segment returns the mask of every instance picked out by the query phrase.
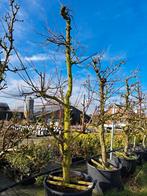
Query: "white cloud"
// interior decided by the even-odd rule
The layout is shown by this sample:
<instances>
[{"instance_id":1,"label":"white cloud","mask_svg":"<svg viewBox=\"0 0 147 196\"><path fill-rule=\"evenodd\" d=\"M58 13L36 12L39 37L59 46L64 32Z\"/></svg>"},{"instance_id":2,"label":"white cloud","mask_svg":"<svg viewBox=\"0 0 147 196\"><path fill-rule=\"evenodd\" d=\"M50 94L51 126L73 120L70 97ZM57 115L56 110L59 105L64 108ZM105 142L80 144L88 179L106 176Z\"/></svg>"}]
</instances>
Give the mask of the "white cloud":
<instances>
[{"instance_id":1,"label":"white cloud","mask_svg":"<svg viewBox=\"0 0 147 196\"><path fill-rule=\"evenodd\" d=\"M41 61L50 60L50 57L46 54L35 54L37 55L33 55L29 57L28 55L28 57L24 57L25 60L30 61Z\"/></svg>"},{"instance_id":2,"label":"white cloud","mask_svg":"<svg viewBox=\"0 0 147 196\"><path fill-rule=\"evenodd\" d=\"M4 102L8 103L9 107L12 109L14 109L21 105L23 105L24 99L25 98L19 97L19 88L24 85L24 82L25 81L16 79L10 78L6 81L8 81L8 88L5 89L1 91L0 100L0 102Z\"/></svg>"},{"instance_id":3,"label":"white cloud","mask_svg":"<svg viewBox=\"0 0 147 196\"><path fill-rule=\"evenodd\" d=\"M106 52L105 54L104 52L103 59L103 60L108 61L114 61L126 59L126 54L124 53L119 54L115 55L112 55Z\"/></svg>"},{"instance_id":4,"label":"white cloud","mask_svg":"<svg viewBox=\"0 0 147 196\"><path fill-rule=\"evenodd\" d=\"M65 55L62 53L60 53L55 51L51 51L48 53L42 53L34 54L30 56L24 56L18 52L19 57L24 64L25 65L27 65L27 62L31 62L30 61L34 62L38 62L38 63L43 61L47 62L48 61L56 65L62 65L65 61ZM15 54L14 54L10 56L10 60L8 61L12 64L11 65L19 66L20 64L20 62L17 55ZM1 59L2 61L4 60L2 59Z\"/></svg>"},{"instance_id":5,"label":"white cloud","mask_svg":"<svg viewBox=\"0 0 147 196\"><path fill-rule=\"evenodd\" d=\"M30 61L50 61L56 64L63 64L61 63L65 62L65 57L64 53L53 51L49 51L49 53L43 53L33 54L32 56L28 56L22 57L25 59L23 60Z\"/></svg>"},{"instance_id":6,"label":"white cloud","mask_svg":"<svg viewBox=\"0 0 147 196\"><path fill-rule=\"evenodd\" d=\"M119 52L113 52L112 49L113 49L111 45L110 44L107 48L99 52L99 53L102 57L102 61L106 61L111 62L116 61L123 60L127 58L127 56L126 52L120 51L122 52L117 53Z\"/></svg>"}]
</instances>

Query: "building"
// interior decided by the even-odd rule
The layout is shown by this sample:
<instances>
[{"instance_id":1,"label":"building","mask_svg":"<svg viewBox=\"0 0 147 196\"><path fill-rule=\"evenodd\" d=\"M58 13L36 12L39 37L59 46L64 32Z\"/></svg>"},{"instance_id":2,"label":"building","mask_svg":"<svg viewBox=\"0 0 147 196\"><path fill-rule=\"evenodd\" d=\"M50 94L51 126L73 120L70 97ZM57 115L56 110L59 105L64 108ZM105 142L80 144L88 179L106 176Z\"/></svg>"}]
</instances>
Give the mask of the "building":
<instances>
[{"instance_id":1,"label":"building","mask_svg":"<svg viewBox=\"0 0 147 196\"><path fill-rule=\"evenodd\" d=\"M108 109L107 112L108 117L109 115L109 119L110 120L106 121L105 126L105 128L111 129L113 125L114 122L116 128L121 128L125 126L126 125L126 121L124 117L124 111L125 109L123 105L116 104L112 104Z\"/></svg>"},{"instance_id":2,"label":"building","mask_svg":"<svg viewBox=\"0 0 147 196\"><path fill-rule=\"evenodd\" d=\"M10 111L10 109L7 103L0 102L0 120L10 120L13 115L12 111Z\"/></svg>"},{"instance_id":3,"label":"building","mask_svg":"<svg viewBox=\"0 0 147 196\"><path fill-rule=\"evenodd\" d=\"M111 129L113 125L114 122L115 128L120 128L120 129L124 127L125 125L126 127L126 122L131 121L133 121L135 117L136 119L138 116L137 112L132 109L132 108L128 111L127 112L125 106L117 104L113 104L108 108L107 113L107 114L109 117L108 121L106 121L105 126L105 128Z\"/></svg>"},{"instance_id":4,"label":"building","mask_svg":"<svg viewBox=\"0 0 147 196\"><path fill-rule=\"evenodd\" d=\"M50 105L49 107L48 105L44 111L39 111L35 113L34 114L35 119L41 120L43 118L44 121L45 119L45 122L50 123L52 121L56 122L61 123L62 120L63 122L63 109L62 105L61 107L57 105ZM71 125L77 125L81 124L81 121L82 111L81 111L73 106L71 106ZM88 121L92 118L86 114L85 115L85 122L90 122Z\"/></svg>"},{"instance_id":5,"label":"building","mask_svg":"<svg viewBox=\"0 0 147 196\"><path fill-rule=\"evenodd\" d=\"M42 120L48 123L53 122L62 123L63 119L63 107L59 105L55 104L49 104L43 105L40 107L38 107L34 105L34 100L30 97L25 100L24 107L20 107L16 110L14 111L10 111L10 109L7 103L0 103L0 120L9 120L13 117L12 116L18 119L24 119L36 121L42 121ZM81 123L82 115L82 111L81 111L73 106L71 106L71 125L80 125ZM88 121L92 118L86 114L85 115L85 122L90 122Z\"/></svg>"},{"instance_id":6,"label":"building","mask_svg":"<svg viewBox=\"0 0 147 196\"><path fill-rule=\"evenodd\" d=\"M34 113L34 99L30 97L26 97L24 105L24 114L25 118L29 120L33 120L34 116L33 117Z\"/></svg>"}]
</instances>

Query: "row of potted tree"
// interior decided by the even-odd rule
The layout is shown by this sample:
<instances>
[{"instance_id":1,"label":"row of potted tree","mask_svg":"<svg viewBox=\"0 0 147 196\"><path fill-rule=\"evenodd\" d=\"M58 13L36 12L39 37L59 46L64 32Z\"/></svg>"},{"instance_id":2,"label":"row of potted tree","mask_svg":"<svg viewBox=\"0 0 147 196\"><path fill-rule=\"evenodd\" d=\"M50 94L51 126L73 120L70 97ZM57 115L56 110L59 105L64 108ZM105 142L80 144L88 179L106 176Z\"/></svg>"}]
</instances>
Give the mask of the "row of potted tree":
<instances>
[{"instance_id":1,"label":"row of potted tree","mask_svg":"<svg viewBox=\"0 0 147 196\"><path fill-rule=\"evenodd\" d=\"M88 89L93 91L94 96L98 102L96 112L99 114L97 118L91 120L91 125L96 128L100 138L101 154L97 159L93 159L89 160L87 164L88 170L88 176L85 174L77 172L71 170L71 165L72 161L71 156L71 147L73 138L72 135L72 131L70 123L71 114L70 111L70 100L72 92L74 86L73 79L73 74L72 69L74 64L78 64L88 59L87 58L81 61L76 57L75 51L72 46L71 37L71 17L69 11L67 7L63 6L61 9L61 17L65 20L66 26L66 37L56 36L53 34L46 40L57 45L62 45L65 49L66 64L67 76L67 86L65 95L62 91L62 97L51 96L49 91L50 89L46 87L44 82L45 80L44 76L40 73L40 81L43 81L40 88L33 85L31 80L29 80L29 84L32 88L32 92L43 98L55 100L57 102L62 106L64 110L63 129L59 137L55 137L59 143L59 146L62 157L62 170L57 172L52 173L46 178L44 183L47 195L92 195L92 189L96 186L97 193L102 193L113 188L123 189L123 187L121 179L121 175L128 175L128 173L132 174L134 172L136 163L136 157L134 158L129 150L129 136L135 129L139 129L139 127L137 126L141 119L134 114L132 107L132 94L131 90L135 85L129 85L129 81L133 76L126 78L126 92L124 95L125 102L123 110L123 114L119 112L109 115L106 111L106 107L107 101L111 95L116 93L116 86L118 89L118 81L112 78L113 73L115 75L124 61L119 62L113 65L107 66L106 65L102 66L101 61L101 56L91 57L92 61L90 64L96 76L96 89ZM114 159L109 160L108 155L106 151L105 136L105 129L104 125L108 120L115 118L125 118L126 124L123 129L126 139L126 144L123 153L115 155ZM140 124L140 128L142 129L142 124ZM122 168L125 170L124 172Z\"/></svg>"},{"instance_id":2,"label":"row of potted tree","mask_svg":"<svg viewBox=\"0 0 147 196\"><path fill-rule=\"evenodd\" d=\"M62 172L51 173L46 179L44 184L46 189L47 195L92 195L92 190L96 185L96 190L100 194L113 188L118 188L119 190L123 188L123 185L121 180L121 176L131 174L135 171L137 157L129 151L129 138L131 133L134 133L134 129L138 130L144 127L140 122L142 121L141 116L139 116L133 111L132 98L132 88L136 88L136 85L130 85L129 82L133 76L127 78L125 81L126 85L126 91L124 95L125 102L123 110L123 114L119 112L112 115L108 115L106 111L106 107L107 101L112 93L114 94L116 90L114 87L118 81L114 81L111 75L116 74L122 64L124 64L124 61L118 62L117 64L109 66L104 65L102 70L101 57L102 56L92 57L92 62L90 63L96 76L96 81L97 87L93 90L93 94L97 95L98 106L97 108L98 116L99 117L91 120L91 125L96 128L100 138L101 154L97 159L93 159L89 160L87 164L88 170L88 177L85 173L81 175L79 172L74 172L70 170L71 162L71 156L70 147L72 144L72 132L70 124L70 98L72 94L73 83L72 78L72 68L74 64L80 63L80 61L73 60L71 56L73 53L73 49L71 43L71 18L67 7L61 7L61 15L66 23L66 35L64 45L65 49L67 72L67 77L68 85L62 104L64 109L63 130L58 140L62 157ZM109 160L108 155L106 151L105 136L105 129L104 124L111 118L124 118L126 123L123 130L125 134L126 142L123 153L116 154L113 159ZM52 98L47 95L47 90L39 92L43 93L39 96L46 98ZM54 38L54 43L60 42L56 36L56 41ZM52 37L47 40L52 41L54 37ZM59 99L55 101L61 102ZM39 93L38 88L36 93Z\"/></svg>"},{"instance_id":3,"label":"row of potted tree","mask_svg":"<svg viewBox=\"0 0 147 196\"><path fill-rule=\"evenodd\" d=\"M122 64L124 64L124 61L118 62L116 64L102 65L101 61L102 55L97 56L93 55L80 60L77 56L76 49L73 48L71 34L71 27L72 17L69 10L66 6L62 6L60 14L66 25L65 32L65 36L49 31L49 35L46 40L48 43L52 43L56 46L63 46L65 54L67 78L66 82L59 80L58 86L54 85L54 82L50 82L46 81L46 74L43 73L36 69L33 69L37 75L39 84L33 83L32 74L31 77L19 55L15 48L15 52L20 62L21 66L19 75L29 87L29 91L27 87L27 93L23 91L22 94L34 95L46 100L51 100L58 103L63 109L63 122L61 121L63 128L61 132L58 136L52 131L50 130L52 134L59 144L59 148L62 159L62 170L50 173L44 182L45 190L46 188L46 195L77 195L90 196L95 186L98 193L102 193L113 188L123 189L123 185L121 181L121 175L128 175L128 173L132 174L134 172L136 164L136 157L132 156L132 151L129 150L129 141L130 135L141 130L145 133L143 144L145 148L146 133L145 134L146 126L146 121L144 115L141 113L134 113L133 108L132 89L135 89L137 85L130 85L129 81L133 78L129 76L126 80L126 91L124 95L125 103L123 108L123 112L118 111L118 112L112 114L108 114L107 109L108 99L121 89L118 84L119 80L114 80L112 76L116 74ZM97 107L94 112L99 115L93 115L90 124L96 129L100 139L101 155L88 161L87 165L88 171L88 175L83 173L71 170L72 159L71 152L72 141L74 140L70 121L71 119L71 113L70 109L71 103L71 98L74 86L73 77L73 65L80 64L89 59L91 60L90 65L96 77L94 90L89 83L87 87L93 96L92 101L97 101ZM126 124L123 129L126 139L126 144L123 153L116 153L110 160L106 150L105 137L105 123L109 120L121 119L121 118L125 119ZM3 74L7 68L9 54L13 48L13 40L7 36L8 40L10 43L10 50L4 63L6 66L4 70L1 74L1 78L3 78ZM147 153L143 148L137 149L134 141L134 149L137 154L141 154L142 158ZM15 1L10 1L12 9L16 10L14 14L14 21L19 7L13 5ZM142 96L138 87L138 96L140 111L141 111ZM4 50L3 42L1 41L0 45ZM13 26L11 28L10 37L13 31ZM20 70L14 70L15 72Z\"/></svg>"}]
</instances>

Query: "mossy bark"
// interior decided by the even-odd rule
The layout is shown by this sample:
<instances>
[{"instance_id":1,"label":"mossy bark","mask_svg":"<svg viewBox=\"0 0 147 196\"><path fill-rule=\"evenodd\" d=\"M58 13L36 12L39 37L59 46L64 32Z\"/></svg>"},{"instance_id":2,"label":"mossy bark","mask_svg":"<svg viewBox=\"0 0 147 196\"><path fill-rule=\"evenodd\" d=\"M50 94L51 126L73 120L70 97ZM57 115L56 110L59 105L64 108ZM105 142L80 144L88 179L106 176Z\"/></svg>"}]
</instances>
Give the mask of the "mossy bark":
<instances>
[{"instance_id":1,"label":"mossy bark","mask_svg":"<svg viewBox=\"0 0 147 196\"><path fill-rule=\"evenodd\" d=\"M100 128L99 136L100 140L101 150L102 162L105 167L107 163L106 146L105 143L104 131L105 133L104 125L101 125Z\"/></svg>"},{"instance_id":2,"label":"mossy bark","mask_svg":"<svg viewBox=\"0 0 147 196\"><path fill-rule=\"evenodd\" d=\"M145 135L144 134L142 144L145 149L146 147L146 140L147 136Z\"/></svg>"},{"instance_id":3,"label":"mossy bark","mask_svg":"<svg viewBox=\"0 0 147 196\"><path fill-rule=\"evenodd\" d=\"M105 167L107 164L107 158L106 151L105 138L104 136L105 132L104 125L105 121L104 123L105 107L105 92L104 90L106 81L104 81L106 80L102 78L100 81L100 110L101 122L99 135L101 148L102 162Z\"/></svg>"},{"instance_id":4,"label":"mossy bark","mask_svg":"<svg viewBox=\"0 0 147 196\"><path fill-rule=\"evenodd\" d=\"M70 107L64 107L64 124L63 139L64 140L63 147L62 155L63 157L62 165L63 173L63 178L64 182L68 183L70 180L70 170L71 160L70 145L69 141L70 137Z\"/></svg>"},{"instance_id":5,"label":"mossy bark","mask_svg":"<svg viewBox=\"0 0 147 196\"><path fill-rule=\"evenodd\" d=\"M71 28L71 22L70 18L66 18L66 64L67 70L68 86L66 94L64 98L64 119L63 123L64 125L63 136L62 153L63 159L62 163L63 175L63 179L64 183L69 183L70 181L70 170L71 160L70 143L70 116L71 118L70 111L70 99L72 92L72 68L71 51L71 38L70 34Z\"/></svg>"},{"instance_id":6,"label":"mossy bark","mask_svg":"<svg viewBox=\"0 0 147 196\"><path fill-rule=\"evenodd\" d=\"M82 117L81 122L82 120L82 133L85 133L86 129L85 116L85 96L84 94L83 105Z\"/></svg>"},{"instance_id":7,"label":"mossy bark","mask_svg":"<svg viewBox=\"0 0 147 196\"><path fill-rule=\"evenodd\" d=\"M129 145L129 137L127 133L125 133L125 140L124 153L127 154L128 153Z\"/></svg>"},{"instance_id":8,"label":"mossy bark","mask_svg":"<svg viewBox=\"0 0 147 196\"><path fill-rule=\"evenodd\" d=\"M137 140L136 134L133 138L133 147L134 151L136 147L136 138Z\"/></svg>"},{"instance_id":9,"label":"mossy bark","mask_svg":"<svg viewBox=\"0 0 147 196\"><path fill-rule=\"evenodd\" d=\"M97 60L94 59L93 62L93 67L97 76L97 77L99 81L99 85L100 101L100 125L98 129L100 141L101 150L102 162L103 166L106 167L107 167L107 156L106 152L105 135L105 130L104 126L105 122L105 105L106 101L105 98L106 94L105 92L106 82L107 82L106 78L102 77L100 71L99 73L99 68L97 66Z\"/></svg>"},{"instance_id":10,"label":"mossy bark","mask_svg":"<svg viewBox=\"0 0 147 196\"><path fill-rule=\"evenodd\" d=\"M129 115L130 107L130 99L129 101L130 93L130 89L128 81L128 79L126 79L126 88L125 103L125 109L127 113L126 112L127 118L128 118L130 114ZM125 140L124 153L127 154L128 153L129 145L129 131L130 133L129 126L129 121L131 120L127 119L126 118L127 123L126 127L127 126L124 131L125 135Z\"/></svg>"}]
</instances>

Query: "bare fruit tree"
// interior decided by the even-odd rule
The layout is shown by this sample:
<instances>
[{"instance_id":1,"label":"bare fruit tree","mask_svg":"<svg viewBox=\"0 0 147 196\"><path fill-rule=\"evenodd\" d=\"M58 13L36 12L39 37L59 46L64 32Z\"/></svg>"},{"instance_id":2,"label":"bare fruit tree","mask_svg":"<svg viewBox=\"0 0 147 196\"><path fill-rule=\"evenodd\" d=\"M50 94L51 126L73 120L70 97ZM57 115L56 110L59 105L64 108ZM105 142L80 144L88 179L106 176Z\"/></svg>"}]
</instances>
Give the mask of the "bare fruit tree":
<instances>
[{"instance_id":1,"label":"bare fruit tree","mask_svg":"<svg viewBox=\"0 0 147 196\"><path fill-rule=\"evenodd\" d=\"M101 155L102 161L101 163L104 168L108 166L108 162L107 157L105 139L105 128L104 126L107 121L111 120L115 117L116 118L118 118L119 113L112 114L108 113L108 103L111 97L116 96L116 95L119 90L121 87L117 78L116 80L116 75L120 67L124 62L125 61L121 61L117 63L111 63L107 66L103 64L102 63L103 54L98 56L92 59L92 61L91 66L95 74L95 80L93 81L96 81L94 85L96 87L92 90L93 92L93 99L96 103L96 109L95 113L92 117L92 124L97 130L99 134L101 149Z\"/></svg>"},{"instance_id":2,"label":"bare fruit tree","mask_svg":"<svg viewBox=\"0 0 147 196\"><path fill-rule=\"evenodd\" d=\"M130 81L136 77L135 75L132 76L130 76L125 79L125 92L123 96L124 98L124 110L123 117L122 117L125 121L125 127L124 125L123 129L125 136L125 143L124 152L127 156L129 148L129 147L131 136L135 135L135 131L138 129L139 117L135 111L136 104L134 100L134 96L136 85L138 83L135 83Z\"/></svg>"},{"instance_id":3,"label":"bare fruit tree","mask_svg":"<svg viewBox=\"0 0 147 196\"><path fill-rule=\"evenodd\" d=\"M142 145L145 149L146 132L147 123L146 122L145 100L145 95L142 90L141 85L141 84L139 81L136 85L136 90L135 88L136 94L134 97L135 97L137 114L138 120L136 126L136 135L134 135L134 149L136 145L136 140L137 134L142 136L143 140L142 138Z\"/></svg>"},{"instance_id":4,"label":"bare fruit tree","mask_svg":"<svg viewBox=\"0 0 147 196\"><path fill-rule=\"evenodd\" d=\"M63 130L59 136L56 135L52 129L50 129L50 132L59 143L61 155L62 155L62 160L63 182L66 183L70 183L70 177L71 155L71 145L72 141L71 126L71 97L73 89L73 70L72 72L73 65L82 63L91 57L87 57L81 60L78 57L73 47L71 35L71 20L72 18L69 11L68 7L63 6L60 13L66 25L65 32L65 36L63 35L52 32L49 28L49 35L47 38L47 43L51 43L58 48L59 46L63 48L65 53L66 69L66 79L62 81L61 77L57 74L52 77L50 75L49 79L46 74L37 70L37 68L34 69L35 73L35 77L38 79L33 80L33 77L25 68L23 73L19 73L19 75L25 82L27 87L26 90L27 92L23 89L22 93L26 95L34 95L47 101L48 102L52 101L58 103L63 109ZM18 54L23 70L24 66L25 67ZM45 127L48 127L47 123Z\"/></svg>"},{"instance_id":5,"label":"bare fruit tree","mask_svg":"<svg viewBox=\"0 0 147 196\"><path fill-rule=\"evenodd\" d=\"M18 20L17 19L17 14L19 10L19 7L15 0L9 0L9 6L10 10L9 11L0 21L1 34L0 35L0 89L1 89L5 88L7 83L5 79L6 79L6 72L9 71L15 72L19 69L11 65L10 58L13 52L14 48L14 34L15 24Z\"/></svg>"}]
</instances>

